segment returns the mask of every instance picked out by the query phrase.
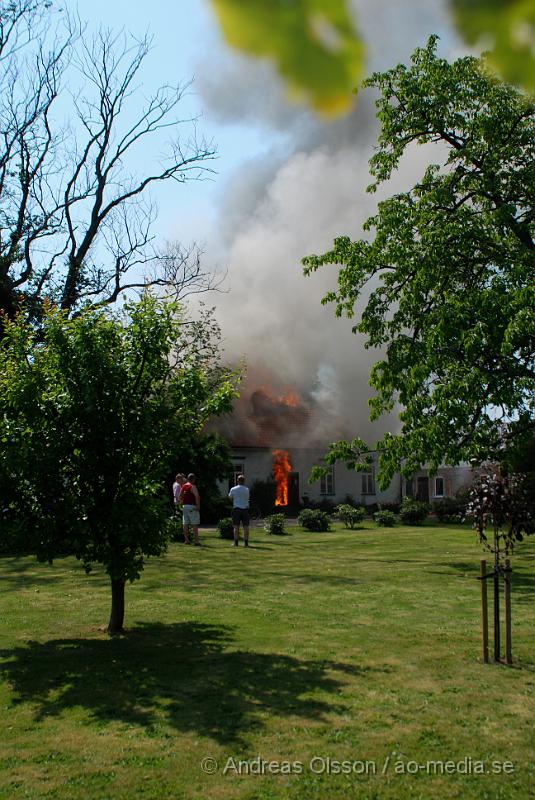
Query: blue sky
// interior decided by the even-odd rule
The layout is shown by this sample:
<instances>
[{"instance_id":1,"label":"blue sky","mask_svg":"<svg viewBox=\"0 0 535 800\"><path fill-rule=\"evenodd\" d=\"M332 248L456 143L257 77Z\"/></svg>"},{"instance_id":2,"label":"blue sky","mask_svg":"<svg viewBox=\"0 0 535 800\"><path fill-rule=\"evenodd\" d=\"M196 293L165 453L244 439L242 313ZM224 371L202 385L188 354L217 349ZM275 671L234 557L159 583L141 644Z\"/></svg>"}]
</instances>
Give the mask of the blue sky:
<instances>
[{"instance_id":1,"label":"blue sky","mask_svg":"<svg viewBox=\"0 0 535 800\"><path fill-rule=\"evenodd\" d=\"M202 236L202 219L206 221L208 227L212 224L219 192L217 187L245 161L261 153L268 146L259 126L241 123L237 120L223 124L214 118L198 94L197 84L202 72L216 69L216 60L212 58L213 51L223 45L216 19L207 0L153 0L149 3L126 0L79 0L67 3L68 8L77 9L82 20L87 22L89 29L102 26L139 36L148 32L153 38L153 48L143 67L144 88L148 91L164 83L177 84L192 81L188 94L180 109L184 117L198 116L198 130L209 140L213 139L217 148L217 159L210 165L216 172L209 180L189 183L184 187L170 184L157 190L157 199L160 210L158 229L162 236L181 235L188 239L188 228L194 228L196 234Z\"/></svg>"}]
</instances>

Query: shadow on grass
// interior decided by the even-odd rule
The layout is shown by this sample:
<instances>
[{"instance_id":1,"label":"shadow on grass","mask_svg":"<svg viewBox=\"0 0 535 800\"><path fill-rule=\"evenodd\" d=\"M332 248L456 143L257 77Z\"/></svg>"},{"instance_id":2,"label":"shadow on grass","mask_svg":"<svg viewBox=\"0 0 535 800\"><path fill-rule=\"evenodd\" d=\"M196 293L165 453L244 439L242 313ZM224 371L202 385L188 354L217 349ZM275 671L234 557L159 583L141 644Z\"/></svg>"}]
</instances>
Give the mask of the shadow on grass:
<instances>
[{"instance_id":1,"label":"shadow on grass","mask_svg":"<svg viewBox=\"0 0 535 800\"><path fill-rule=\"evenodd\" d=\"M426 574L430 574L454 576L455 572L457 572L459 577L469 577L476 580L479 575L479 563L474 561L472 562L464 562L432 561L427 563L431 568L425 570Z\"/></svg>"},{"instance_id":2,"label":"shadow on grass","mask_svg":"<svg viewBox=\"0 0 535 800\"><path fill-rule=\"evenodd\" d=\"M535 591L535 576L526 572L520 572L515 569L513 563L513 569L511 589L513 601L518 600L522 602L532 602Z\"/></svg>"},{"instance_id":3,"label":"shadow on grass","mask_svg":"<svg viewBox=\"0 0 535 800\"><path fill-rule=\"evenodd\" d=\"M363 584L367 581L361 577L353 578L341 576L330 573L325 574L317 573L299 573L291 572L288 578L294 584L316 583L344 587L352 587ZM272 576L280 579L285 573L283 567L279 572L262 570L262 578Z\"/></svg>"},{"instance_id":4,"label":"shadow on grass","mask_svg":"<svg viewBox=\"0 0 535 800\"><path fill-rule=\"evenodd\" d=\"M265 715L294 716L324 721L326 714L342 710L329 696L319 699L311 694L337 695L342 685L328 671L366 675L370 670L328 661L306 661L279 654L246 652L227 649L232 639L230 628L190 622L175 624L142 624L120 639L57 639L43 643L33 642L0 653L4 662L0 671L16 692L15 703L28 702L36 706L37 719L60 714L66 709L77 706L86 709L96 720L142 725L150 731L163 722L182 732L192 732L212 738L220 743L244 744L243 736L248 732L262 729Z\"/></svg>"},{"instance_id":5,"label":"shadow on grass","mask_svg":"<svg viewBox=\"0 0 535 800\"><path fill-rule=\"evenodd\" d=\"M57 582L66 580L71 577L67 573L58 578L57 567L61 562L62 558L69 558L69 556L59 556L52 565L37 561L35 556L17 555L0 557L0 566L2 570L1 582L4 587L17 588L26 588L41 585L50 585L51 581ZM83 568L78 562L74 562L71 569L83 576L85 574Z\"/></svg>"},{"instance_id":6,"label":"shadow on grass","mask_svg":"<svg viewBox=\"0 0 535 800\"><path fill-rule=\"evenodd\" d=\"M514 559L512 565L512 595L513 601L527 602L532 600L535 593L535 576L525 571L525 568L519 567L515 568ZM479 562L436 562L433 566L451 568L448 570L426 570L426 572L436 574L451 575L453 570L462 573L460 577L468 577L476 580L479 575ZM487 557L487 573L493 573L493 568L492 557ZM491 579L488 582L490 592ZM503 585L500 581L502 587L501 591L503 591Z\"/></svg>"}]
</instances>

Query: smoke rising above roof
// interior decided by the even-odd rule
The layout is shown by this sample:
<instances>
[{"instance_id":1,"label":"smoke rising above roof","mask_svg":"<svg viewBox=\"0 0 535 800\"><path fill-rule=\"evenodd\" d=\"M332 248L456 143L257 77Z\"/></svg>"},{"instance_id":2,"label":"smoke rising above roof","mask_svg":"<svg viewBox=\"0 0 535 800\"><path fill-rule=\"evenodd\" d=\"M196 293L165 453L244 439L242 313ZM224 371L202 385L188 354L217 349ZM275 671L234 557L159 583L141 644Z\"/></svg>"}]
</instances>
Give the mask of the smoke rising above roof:
<instances>
[{"instance_id":1,"label":"smoke rising above roof","mask_svg":"<svg viewBox=\"0 0 535 800\"><path fill-rule=\"evenodd\" d=\"M274 144L262 156L248 162L227 180L221 195L217 233L207 242L207 254L227 266L229 293L217 297L217 315L223 331L226 354L232 361L245 357L249 372L232 421L226 420L227 436L248 441L283 446L296 436L302 444L331 441L340 436L359 435L371 442L398 424L395 416L372 425L369 420L369 371L379 354L364 349L362 339L351 333L351 321L335 318L333 306L322 306L321 297L336 285L337 269L327 267L304 279L300 260L307 254L328 250L336 236L362 237L362 222L373 213L380 198L410 188L426 167L421 152L414 148L403 161L401 171L376 195L365 194L369 180L368 165L378 133L373 97L369 93L357 96L352 112L345 117L331 122L314 115L309 109L289 104L275 72L268 63L220 50L217 67L197 83L208 111L229 122L253 124ZM405 0L404 4L384 0L355 0L351 6L368 43L368 70L387 68L405 59L435 31L451 48L457 45L441 0ZM299 399L298 409L286 405L279 400L292 390Z\"/></svg>"}]
</instances>

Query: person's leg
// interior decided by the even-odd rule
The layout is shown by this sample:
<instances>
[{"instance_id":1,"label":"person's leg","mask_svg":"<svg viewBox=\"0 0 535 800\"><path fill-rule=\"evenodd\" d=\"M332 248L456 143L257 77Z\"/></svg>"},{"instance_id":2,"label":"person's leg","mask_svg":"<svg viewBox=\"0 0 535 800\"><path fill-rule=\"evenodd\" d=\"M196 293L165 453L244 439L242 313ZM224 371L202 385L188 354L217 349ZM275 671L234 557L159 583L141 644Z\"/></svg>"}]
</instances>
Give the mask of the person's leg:
<instances>
[{"instance_id":1,"label":"person's leg","mask_svg":"<svg viewBox=\"0 0 535 800\"><path fill-rule=\"evenodd\" d=\"M249 532L250 516L249 511L250 510L246 509L242 511L241 519L243 527L244 535L244 545L247 547L249 544Z\"/></svg>"},{"instance_id":2,"label":"person's leg","mask_svg":"<svg viewBox=\"0 0 535 800\"><path fill-rule=\"evenodd\" d=\"M189 523L186 512L183 509L183 528L184 542L185 544L189 544Z\"/></svg>"},{"instance_id":3,"label":"person's leg","mask_svg":"<svg viewBox=\"0 0 535 800\"><path fill-rule=\"evenodd\" d=\"M233 508L232 512L233 532L233 546L237 547L239 544L239 532L240 522L239 513L237 509Z\"/></svg>"},{"instance_id":4,"label":"person's leg","mask_svg":"<svg viewBox=\"0 0 535 800\"><path fill-rule=\"evenodd\" d=\"M194 540L194 544L196 545L200 545L199 534L199 525L191 525L192 528Z\"/></svg>"}]
</instances>

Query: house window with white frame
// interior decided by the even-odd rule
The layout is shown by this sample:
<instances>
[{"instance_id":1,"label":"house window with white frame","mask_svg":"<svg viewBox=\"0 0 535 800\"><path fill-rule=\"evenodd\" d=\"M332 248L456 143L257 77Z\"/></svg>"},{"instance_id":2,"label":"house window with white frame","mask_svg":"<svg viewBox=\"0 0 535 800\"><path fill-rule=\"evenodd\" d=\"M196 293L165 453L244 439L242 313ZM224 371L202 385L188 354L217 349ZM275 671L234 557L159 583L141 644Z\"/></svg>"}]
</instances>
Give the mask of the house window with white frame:
<instances>
[{"instance_id":1,"label":"house window with white frame","mask_svg":"<svg viewBox=\"0 0 535 800\"><path fill-rule=\"evenodd\" d=\"M237 484L237 479L239 475L244 474L244 464L234 464L233 469L229 476L229 490Z\"/></svg>"},{"instance_id":2,"label":"house window with white frame","mask_svg":"<svg viewBox=\"0 0 535 800\"><path fill-rule=\"evenodd\" d=\"M435 476L435 488L434 497L444 497L444 478L441 476Z\"/></svg>"},{"instance_id":3,"label":"house window with white frame","mask_svg":"<svg viewBox=\"0 0 535 800\"><path fill-rule=\"evenodd\" d=\"M320 483L320 495L334 495L335 493L334 468L334 464L330 466L325 468L328 470L325 475L321 476Z\"/></svg>"},{"instance_id":4,"label":"house window with white frame","mask_svg":"<svg viewBox=\"0 0 535 800\"><path fill-rule=\"evenodd\" d=\"M368 471L362 473L362 495L376 495L375 478L375 470L372 466Z\"/></svg>"}]
</instances>

